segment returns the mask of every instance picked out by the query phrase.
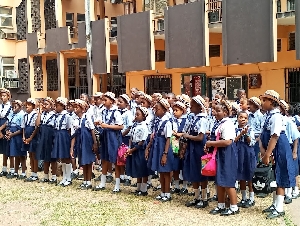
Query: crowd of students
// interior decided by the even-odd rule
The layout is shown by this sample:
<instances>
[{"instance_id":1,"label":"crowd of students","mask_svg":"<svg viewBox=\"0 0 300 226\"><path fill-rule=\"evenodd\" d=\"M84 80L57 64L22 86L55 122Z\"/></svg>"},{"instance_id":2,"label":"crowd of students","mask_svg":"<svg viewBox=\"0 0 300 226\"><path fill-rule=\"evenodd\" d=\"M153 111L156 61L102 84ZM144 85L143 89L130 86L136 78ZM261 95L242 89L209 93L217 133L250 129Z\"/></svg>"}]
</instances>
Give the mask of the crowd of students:
<instances>
[{"instance_id":1,"label":"crowd of students","mask_svg":"<svg viewBox=\"0 0 300 226\"><path fill-rule=\"evenodd\" d=\"M24 103L18 100L10 101L10 90L1 89L0 122L0 152L3 156L3 166L0 176L32 182L36 181L64 186L69 186L78 175L80 166L83 170L83 182L79 188L84 190L91 189L95 191L104 190L107 183L112 181L112 167L115 166L115 186L112 192L119 193L121 183L130 184L131 177L137 179L137 188L135 192L136 196L146 196L151 185L151 179L158 174L161 192L155 199L165 202L171 201L173 194L188 194L188 182L192 185L194 198L186 203L187 207L205 208L209 206L208 181L214 181L216 186L214 199L218 202L216 207L209 213L214 215L219 214L225 216L239 214L239 208L248 208L255 205L252 180L258 160L267 165L271 162L275 166L276 190L273 194L273 204L263 211L271 219L284 215L283 204L291 203L293 198L299 197L299 190L296 181L299 174L299 140L300 116L291 114L289 105L273 90L268 90L259 97L246 98L245 90L238 90L238 100L230 103L222 93L217 93L211 102L207 97L195 96L191 98L184 94L176 96L172 93L166 94L155 93L151 96L133 88L129 96L124 94L117 97L111 92L103 93L98 92L90 98L87 94L82 94L80 99L72 100L60 97L55 100L49 97L37 100L30 98ZM216 177L203 176L202 171L201 157L216 150ZM101 161L102 175L94 180L101 182L92 188L93 163ZM44 176L40 181L37 174L39 160L44 161ZM59 183L56 175L58 160L61 164L63 176ZM238 203L236 188L238 181L243 199ZM31 175L27 177L26 159L29 153ZM224 205L227 196L230 201L229 209ZM181 146L179 152L176 142ZM6 166L9 160L10 169Z\"/></svg>"}]
</instances>

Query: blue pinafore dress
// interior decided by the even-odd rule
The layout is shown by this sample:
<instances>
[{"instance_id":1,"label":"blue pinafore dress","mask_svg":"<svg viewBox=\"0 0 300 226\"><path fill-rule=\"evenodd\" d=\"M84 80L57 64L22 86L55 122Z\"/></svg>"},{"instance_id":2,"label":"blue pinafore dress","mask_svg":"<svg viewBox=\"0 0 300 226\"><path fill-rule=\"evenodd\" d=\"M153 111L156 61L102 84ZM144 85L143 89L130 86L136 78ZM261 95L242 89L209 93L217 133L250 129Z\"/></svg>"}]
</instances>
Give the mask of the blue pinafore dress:
<instances>
[{"instance_id":1,"label":"blue pinafore dress","mask_svg":"<svg viewBox=\"0 0 300 226\"><path fill-rule=\"evenodd\" d=\"M36 113L33 113L30 118L29 120L28 116L29 116L28 114L24 116L25 118L25 127L24 129L25 139L27 139L31 136L35 129L35 126L30 126L30 123L31 125L33 119L36 115ZM23 143L22 148L23 150L21 151L26 152L31 152L35 153L37 148L37 136L35 135L31 141L30 144L27 144Z\"/></svg>"},{"instance_id":2,"label":"blue pinafore dress","mask_svg":"<svg viewBox=\"0 0 300 226\"><path fill-rule=\"evenodd\" d=\"M54 159L70 159L70 154L71 138L68 130L66 129L62 129L62 124L66 117L66 114L64 114L61 118L59 122L59 128L54 130L54 135L53 150L51 153L51 158Z\"/></svg>"},{"instance_id":3,"label":"blue pinafore dress","mask_svg":"<svg viewBox=\"0 0 300 226\"><path fill-rule=\"evenodd\" d=\"M206 136L207 135L203 134L203 139L202 141L198 141L188 140L187 143L187 147L184 159L183 168L183 176L184 180L191 182L203 182L208 180L208 178L207 177L202 175L201 172L201 157L205 155L204 148L204 146L206 142ZM200 119L205 117L203 116L198 117L194 120L196 121L192 121L192 124L189 129L189 135L195 136L199 135L195 126Z\"/></svg>"},{"instance_id":4,"label":"blue pinafore dress","mask_svg":"<svg viewBox=\"0 0 300 226\"><path fill-rule=\"evenodd\" d=\"M22 142L23 144L22 137L22 129L20 125L18 125L14 122L13 121L14 117L18 115L17 114L13 114L11 119L8 123L7 127L10 132L14 133L18 131L21 131L21 133L15 136L11 137L11 138L8 142L8 151L7 153L9 157L13 157L26 156L27 154L27 152L22 151Z\"/></svg>"},{"instance_id":5,"label":"blue pinafore dress","mask_svg":"<svg viewBox=\"0 0 300 226\"><path fill-rule=\"evenodd\" d=\"M122 142L122 135L120 130L116 130L110 129L105 128L100 135L100 146L99 148L100 158L111 163L116 163L117 161L117 155L118 149L120 146ZM107 124L111 124L114 118L114 114L115 110L111 113L111 116Z\"/></svg>"},{"instance_id":6,"label":"blue pinafore dress","mask_svg":"<svg viewBox=\"0 0 300 226\"><path fill-rule=\"evenodd\" d=\"M4 138L0 139L0 154L8 155L7 154L7 148L8 140L3 137ZM4 118L0 118L0 126L4 125L7 122L8 118L7 118L11 111L12 107L10 106L9 110L6 112L8 113L6 113ZM3 135L4 136L5 136L5 132L6 130L5 128L1 131ZM4 106L2 109L3 111Z\"/></svg>"},{"instance_id":7,"label":"blue pinafore dress","mask_svg":"<svg viewBox=\"0 0 300 226\"><path fill-rule=\"evenodd\" d=\"M184 163L183 159L180 159L180 157L178 155L174 154L173 169L173 171L179 171L183 169L183 161ZM178 128L178 133L182 133L186 123L187 119L188 118L183 118Z\"/></svg>"},{"instance_id":8,"label":"blue pinafore dress","mask_svg":"<svg viewBox=\"0 0 300 226\"><path fill-rule=\"evenodd\" d=\"M273 151L273 154L275 162L275 175L277 186L278 187L283 188L287 188L294 187L296 184L295 174L295 170L293 162L292 151L291 151L289 142L284 131L283 130L278 138L276 145ZM278 112L274 113L272 113L268 115L264 125L263 128L260 138L264 149L267 150L268 144L271 137L271 132L267 128L268 125L271 118L274 114L281 114Z\"/></svg>"},{"instance_id":9,"label":"blue pinafore dress","mask_svg":"<svg viewBox=\"0 0 300 226\"><path fill-rule=\"evenodd\" d=\"M237 149L238 153L238 165L237 180L249 181L253 181L252 180L256 166L257 161L256 159L256 155L253 146L249 146L245 136L244 135L241 139L236 142ZM238 137L238 133L241 132L242 128L237 128L236 130L236 134Z\"/></svg>"},{"instance_id":10,"label":"blue pinafore dress","mask_svg":"<svg viewBox=\"0 0 300 226\"><path fill-rule=\"evenodd\" d=\"M237 151L236 145L234 141L232 141L232 144L226 147L221 147L217 148L216 160L217 164L216 180L216 184L219 186L224 187L234 188L237 177L238 162ZM226 119L224 121L224 119L219 122L219 126L225 122L227 120Z\"/></svg>"},{"instance_id":11,"label":"blue pinafore dress","mask_svg":"<svg viewBox=\"0 0 300 226\"><path fill-rule=\"evenodd\" d=\"M49 124L54 117L55 119L55 114L53 114L44 124L42 123L39 128L38 141L36 155L36 159L38 160L42 160L46 162L54 162L57 160L51 158L51 154L53 149L54 133L54 128L51 124L50 126Z\"/></svg>"},{"instance_id":12,"label":"blue pinafore dress","mask_svg":"<svg viewBox=\"0 0 300 226\"><path fill-rule=\"evenodd\" d=\"M294 168L296 168L296 176L300 175L300 140L299 138L298 145L297 153L298 159L297 157L298 161L298 165ZM297 128L298 127L300 126L300 121L296 118L298 117L294 117ZM296 162L295 164L297 164Z\"/></svg>"},{"instance_id":13,"label":"blue pinafore dress","mask_svg":"<svg viewBox=\"0 0 300 226\"><path fill-rule=\"evenodd\" d=\"M76 130L75 135L75 147L76 152L78 155L79 165L82 166L90 164L94 162L95 160L95 155L93 151L93 144L94 142L92 136L91 130L89 129L85 126L86 118L87 117L84 117L81 122L81 123L80 127Z\"/></svg>"},{"instance_id":14,"label":"blue pinafore dress","mask_svg":"<svg viewBox=\"0 0 300 226\"><path fill-rule=\"evenodd\" d=\"M153 142L151 146L151 148L148 159L148 169L149 167L152 171L163 172L171 172L173 169L173 164L174 156L171 145L170 145L167 156L167 162L165 166L161 166L161 161L163 154L165 151L165 147L167 139L164 137L166 136L161 134L163 133L166 123L170 120L166 120L162 122L160 127L159 128L159 123L155 122L155 130Z\"/></svg>"}]
</instances>

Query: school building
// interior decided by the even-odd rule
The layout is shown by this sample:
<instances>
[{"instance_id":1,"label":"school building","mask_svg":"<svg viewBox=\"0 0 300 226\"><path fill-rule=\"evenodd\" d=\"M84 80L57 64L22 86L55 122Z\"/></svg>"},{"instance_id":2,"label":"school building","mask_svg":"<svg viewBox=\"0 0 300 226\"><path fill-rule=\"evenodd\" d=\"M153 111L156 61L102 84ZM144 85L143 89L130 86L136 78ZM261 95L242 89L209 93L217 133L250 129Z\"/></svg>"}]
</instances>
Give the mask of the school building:
<instances>
[{"instance_id":1,"label":"school building","mask_svg":"<svg viewBox=\"0 0 300 226\"><path fill-rule=\"evenodd\" d=\"M202 22L174 17L175 7L179 9L178 5L196 4L197 0L0 0L0 86L9 88L13 94L13 98L25 99L29 96L37 98L65 96L71 99L78 98L80 93L93 93L97 91L111 91L117 94L129 93L130 88L135 87L150 94L157 92L172 92L176 94L185 93L191 96L199 94L211 96L218 91L225 92L230 99L234 99L237 89L243 88L248 92L248 96L258 96L267 89L275 89L288 101L300 103L300 61L296 59L296 0L265 0L274 3L275 12L273 46L275 50L271 62L230 63L226 64L223 58L225 49L223 40L225 28L223 13L226 11L226 18L231 15L224 9L223 0L199 0L203 5ZM170 34L179 37L185 37L191 30L183 29L181 33L177 31L172 33L171 28L175 22L196 25L201 24L205 32L203 45L204 61L197 66L172 67L172 65L181 65L179 61L195 61L193 55L172 55ZM178 14L185 13L193 8L182 8ZM251 21L241 21L237 26L246 25ZM141 49L141 54L133 53L136 47ZM136 46L132 43L128 39L136 41ZM190 43L198 40L196 36ZM226 54L230 52L227 45ZM189 46L184 42L182 46ZM170 10L164 10L169 6ZM257 39L254 35L251 39ZM136 60L135 66L132 60Z\"/></svg>"}]
</instances>

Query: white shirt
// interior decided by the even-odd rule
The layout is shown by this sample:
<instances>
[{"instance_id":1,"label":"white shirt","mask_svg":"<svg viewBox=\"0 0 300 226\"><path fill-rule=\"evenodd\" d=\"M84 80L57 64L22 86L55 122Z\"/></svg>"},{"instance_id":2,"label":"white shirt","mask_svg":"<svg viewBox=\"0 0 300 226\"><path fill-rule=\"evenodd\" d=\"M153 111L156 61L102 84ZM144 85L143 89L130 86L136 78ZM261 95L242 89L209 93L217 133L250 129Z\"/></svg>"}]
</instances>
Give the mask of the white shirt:
<instances>
[{"instance_id":1,"label":"white shirt","mask_svg":"<svg viewBox=\"0 0 300 226\"><path fill-rule=\"evenodd\" d=\"M154 133L158 132L159 131L161 126L164 121L168 121L167 122L164 127L161 134L157 134L160 135L164 135L166 139L167 138L170 138L172 135L172 125L170 121L168 120L170 119L168 115L166 114L161 118L159 120L158 127L157 129L159 130L155 131L156 128L154 128Z\"/></svg>"},{"instance_id":2,"label":"white shirt","mask_svg":"<svg viewBox=\"0 0 300 226\"><path fill-rule=\"evenodd\" d=\"M273 114L269 120L268 124L267 125L267 130L270 130L271 134L271 136L275 134L279 137L281 132L286 130L285 121L280 113L280 110L276 108L276 109L271 110L268 114L266 120L268 120L270 114Z\"/></svg>"},{"instance_id":3,"label":"white shirt","mask_svg":"<svg viewBox=\"0 0 300 226\"><path fill-rule=\"evenodd\" d=\"M102 113L105 108L103 105L97 106L95 104L94 108L93 115L94 120L101 119L102 119Z\"/></svg>"},{"instance_id":4,"label":"white shirt","mask_svg":"<svg viewBox=\"0 0 300 226\"><path fill-rule=\"evenodd\" d=\"M217 136L218 133L220 133L220 139L229 140L234 140L236 136L235 127L234 123L232 122L230 118L223 118L222 121L223 121L216 130L215 135Z\"/></svg>"},{"instance_id":5,"label":"white shirt","mask_svg":"<svg viewBox=\"0 0 300 226\"><path fill-rule=\"evenodd\" d=\"M54 111L49 111L51 112L43 112L41 115L41 124L46 125L54 126L55 122L55 115Z\"/></svg>"},{"instance_id":6,"label":"white shirt","mask_svg":"<svg viewBox=\"0 0 300 226\"><path fill-rule=\"evenodd\" d=\"M57 130L66 130L64 129L68 130L71 129L72 123L72 118L66 110L64 110L60 113L56 113L55 128ZM61 119L64 117L64 120L63 120ZM61 123L61 121L61 120L63 121ZM61 124L61 128L60 125L60 123ZM65 115L65 117L63 116Z\"/></svg>"},{"instance_id":7,"label":"white shirt","mask_svg":"<svg viewBox=\"0 0 300 226\"><path fill-rule=\"evenodd\" d=\"M123 133L126 130L133 125L133 117L131 111L127 109L122 109L123 113L121 114L120 109L119 112L120 112L123 122L124 127L121 132ZM129 136L128 134L127 136Z\"/></svg>"},{"instance_id":8,"label":"white shirt","mask_svg":"<svg viewBox=\"0 0 300 226\"><path fill-rule=\"evenodd\" d=\"M9 115L13 114L12 107L11 108L11 104L9 101L4 104L3 103L1 104L0 105L0 118L4 118L9 116Z\"/></svg>"},{"instance_id":9,"label":"white shirt","mask_svg":"<svg viewBox=\"0 0 300 226\"><path fill-rule=\"evenodd\" d=\"M206 133L207 125L208 121L206 117L207 116L206 113L200 113L198 114L192 118L192 119L189 123L188 129L189 133L190 134L194 132L196 132L198 134L202 133L204 134ZM198 121L198 119L200 116L201 118Z\"/></svg>"},{"instance_id":10,"label":"white shirt","mask_svg":"<svg viewBox=\"0 0 300 226\"><path fill-rule=\"evenodd\" d=\"M116 106L112 106L112 108L108 109L105 108L102 113L102 120L99 121L102 121L104 123L114 125L123 125L123 121L121 115L121 114ZM113 120L110 120L111 119Z\"/></svg>"},{"instance_id":11,"label":"white shirt","mask_svg":"<svg viewBox=\"0 0 300 226\"><path fill-rule=\"evenodd\" d=\"M147 125L145 121L142 122L134 124L136 125L130 130L130 135L133 143L137 143L146 140L148 136L148 130Z\"/></svg>"},{"instance_id":12,"label":"white shirt","mask_svg":"<svg viewBox=\"0 0 300 226\"><path fill-rule=\"evenodd\" d=\"M71 135L75 135L74 134L79 127L80 129L83 119L86 118L86 120L84 126L89 129L91 130L95 129L95 127L93 123L92 119L90 115L85 113L86 114L83 114L82 118L80 118L77 116L72 122L71 131Z\"/></svg>"},{"instance_id":13,"label":"white shirt","mask_svg":"<svg viewBox=\"0 0 300 226\"><path fill-rule=\"evenodd\" d=\"M37 117L37 113L34 111L32 111L32 112L28 114L29 113L25 113L21 124L21 128L23 128L23 129L27 126L35 126L36 121Z\"/></svg>"},{"instance_id":14,"label":"white shirt","mask_svg":"<svg viewBox=\"0 0 300 226\"><path fill-rule=\"evenodd\" d=\"M148 134L151 134L153 130L154 117L154 113L152 109L153 108L148 108L148 116L147 116L145 121L148 128Z\"/></svg>"}]
</instances>

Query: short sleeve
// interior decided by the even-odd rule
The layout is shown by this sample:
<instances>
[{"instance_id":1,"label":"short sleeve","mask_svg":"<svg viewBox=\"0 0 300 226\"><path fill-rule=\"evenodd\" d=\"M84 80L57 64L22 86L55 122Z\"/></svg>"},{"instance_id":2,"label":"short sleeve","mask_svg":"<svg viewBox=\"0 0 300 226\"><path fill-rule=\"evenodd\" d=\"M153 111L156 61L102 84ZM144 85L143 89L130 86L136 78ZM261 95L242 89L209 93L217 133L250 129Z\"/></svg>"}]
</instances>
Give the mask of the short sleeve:
<instances>
[{"instance_id":1,"label":"short sleeve","mask_svg":"<svg viewBox=\"0 0 300 226\"><path fill-rule=\"evenodd\" d=\"M271 136L275 134L278 136L280 136L281 131L282 133L283 127L282 129L283 125L283 120L281 114L276 113L278 114L273 114L269 121L270 125L270 128Z\"/></svg>"},{"instance_id":2,"label":"short sleeve","mask_svg":"<svg viewBox=\"0 0 300 226\"><path fill-rule=\"evenodd\" d=\"M205 118L201 118L196 124L196 129L198 134L202 134L200 133L204 134L206 133L207 125L207 119Z\"/></svg>"},{"instance_id":3,"label":"short sleeve","mask_svg":"<svg viewBox=\"0 0 300 226\"><path fill-rule=\"evenodd\" d=\"M147 139L148 135L148 133L146 125L145 126L139 127L136 131L136 135L135 133L136 137L136 140L137 142L144 141Z\"/></svg>"},{"instance_id":4,"label":"short sleeve","mask_svg":"<svg viewBox=\"0 0 300 226\"><path fill-rule=\"evenodd\" d=\"M249 128L248 134L249 136L251 141L250 142L249 146L254 146L256 143L255 135L255 131L253 129Z\"/></svg>"},{"instance_id":5,"label":"short sleeve","mask_svg":"<svg viewBox=\"0 0 300 226\"><path fill-rule=\"evenodd\" d=\"M93 123L93 121L90 115L88 115L87 114L86 119L85 125L88 129L93 130L95 129L95 127Z\"/></svg>"},{"instance_id":6,"label":"short sleeve","mask_svg":"<svg viewBox=\"0 0 300 226\"><path fill-rule=\"evenodd\" d=\"M164 130L165 138L170 138L172 135L172 125L170 121L168 121L165 126Z\"/></svg>"},{"instance_id":7,"label":"short sleeve","mask_svg":"<svg viewBox=\"0 0 300 226\"><path fill-rule=\"evenodd\" d=\"M66 115L66 129L71 129L72 127L72 117L67 114Z\"/></svg>"},{"instance_id":8,"label":"short sleeve","mask_svg":"<svg viewBox=\"0 0 300 226\"><path fill-rule=\"evenodd\" d=\"M114 114L115 124L116 125L123 125L123 122L121 114L119 111L116 111L112 114Z\"/></svg>"},{"instance_id":9,"label":"short sleeve","mask_svg":"<svg viewBox=\"0 0 300 226\"><path fill-rule=\"evenodd\" d=\"M24 130L25 126L25 119L26 115L23 115L22 119L21 120L21 128L23 128Z\"/></svg>"},{"instance_id":10,"label":"short sleeve","mask_svg":"<svg viewBox=\"0 0 300 226\"><path fill-rule=\"evenodd\" d=\"M130 111L127 111L127 125L128 127L132 127L133 123L133 119L134 119Z\"/></svg>"},{"instance_id":11,"label":"short sleeve","mask_svg":"<svg viewBox=\"0 0 300 226\"><path fill-rule=\"evenodd\" d=\"M71 136L73 136L75 133L79 125L78 120L74 119L75 120L72 120L71 132Z\"/></svg>"},{"instance_id":12,"label":"short sleeve","mask_svg":"<svg viewBox=\"0 0 300 226\"><path fill-rule=\"evenodd\" d=\"M224 123L220 125L220 129L216 131L220 131L221 135L220 133L220 138L224 139L225 140L234 140L236 136L235 129L235 127L232 121L230 119L224 122Z\"/></svg>"},{"instance_id":13,"label":"short sleeve","mask_svg":"<svg viewBox=\"0 0 300 226\"><path fill-rule=\"evenodd\" d=\"M291 121L290 121L289 125L290 123L291 135L292 141L294 141L300 137L300 134L297 128L296 124Z\"/></svg>"}]
</instances>

